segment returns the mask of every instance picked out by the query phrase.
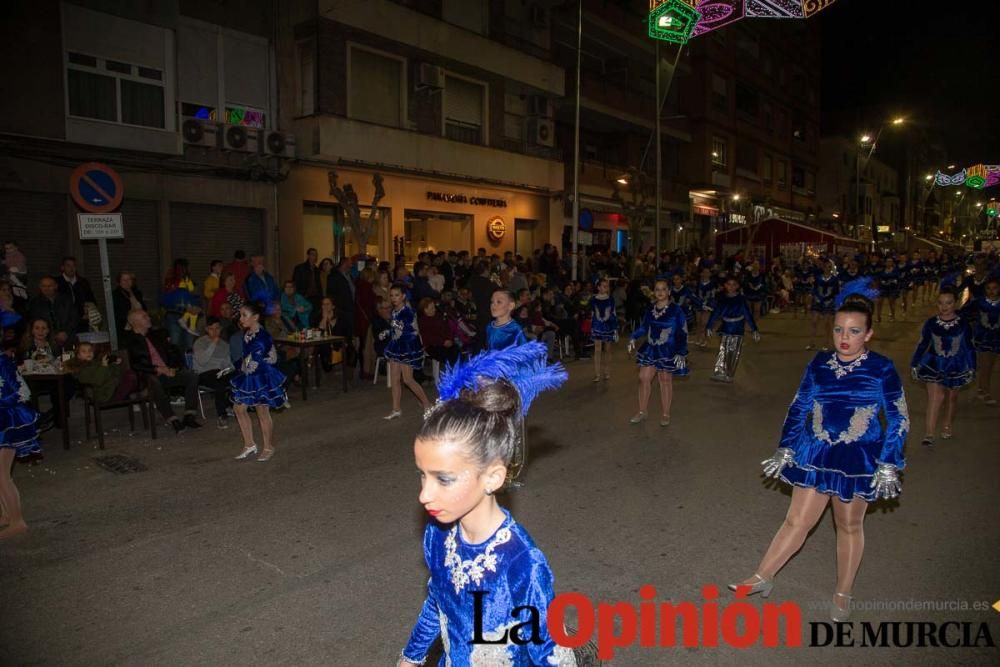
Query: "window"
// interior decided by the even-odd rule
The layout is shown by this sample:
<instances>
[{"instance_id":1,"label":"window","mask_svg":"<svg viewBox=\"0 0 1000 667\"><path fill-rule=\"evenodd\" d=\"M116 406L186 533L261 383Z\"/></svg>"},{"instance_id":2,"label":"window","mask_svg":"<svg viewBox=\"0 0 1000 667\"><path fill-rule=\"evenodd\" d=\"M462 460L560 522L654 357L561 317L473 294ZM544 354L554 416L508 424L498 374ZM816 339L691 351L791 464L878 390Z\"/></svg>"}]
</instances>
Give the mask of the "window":
<instances>
[{"instance_id":1,"label":"window","mask_svg":"<svg viewBox=\"0 0 1000 667\"><path fill-rule=\"evenodd\" d=\"M713 73L712 80L712 103L715 108L719 110L728 112L728 83L726 78Z\"/></svg>"},{"instance_id":2,"label":"window","mask_svg":"<svg viewBox=\"0 0 1000 667\"><path fill-rule=\"evenodd\" d=\"M349 117L370 122L396 127L402 127L406 117L405 110L405 87L404 60L393 56L349 45L349 82L348 113Z\"/></svg>"},{"instance_id":3,"label":"window","mask_svg":"<svg viewBox=\"0 0 1000 667\"><path fill-rule=\"evenodd\" d=\"M805 171L803 167L796 165L792 169L792 184L793 188L805 189Z\"/></svg>"},{"instance_id":4,"label":"window","mask_svg":"<svg viewBox=\"0 0 1000 667\"><path fill-rule=\"evenodd\" d=\"M484 130L485 88L483 84L452 76L446 76L444 94L444 135L451 139L473 144L484 144Z\"/></svg>"},{"instance_id":5,"label":"window","mask_svg":"<svg viewBox=\"0 0 1000 667\"><path fill-rule=\"evenodd\" d=\"M772 181L772 157L769 155L764 155L761 164L761 175L764 182L769 183Z\"/></svg>"},{"instance_id":6,"label":"window","mask_svg":"<svg viewBox=\"0 0 1000 667\"><path fill-rule=\"evenodd\" d=\"M315 43L311 40L297 43L297 49L296 53L298 62L298 115L303 116L314 114L315 94L315 78L314 49Z\"/></svg>"},{"instance_id":7,"label":"window","mask_svg":"<svg viewBox=\"0 0 1000 667\"><path fill-rule=\"evenodd\" d=\"M737 144L736 151L736 169L751 173L756 177L758 165L758 159L757 148L753 144L742 142Z\"/></svg>"},{"instance_id":8,"label":"window","mask_svg":"<svg viewBox=\"0 0 1000 667\"><path fill-rule=\"evenodd\" d=\"M787 162L783 160L777 160L777 174L776 179L778 188L783 189L787 186Z\"/></svg>"},{"instance_id":9,"label":"window","mask_svg":"<svg viewBox=\"0 0 1000 667\"><path fill-rule=\"evenodd\" d=\"M165 128L165 93L162 81L164 75L161 70L113 60L108 60L84 54L69 52L66 57L68 114L72 116L146 127Z\"/></svg>"},{"instance_id":10,"label":"window","mask_svg":"<svg viewBox=\"0 0 1000 667\"><path fill-rule=\"evenodd\" d=\"M758 113L758 94L750 87L739 81L736 83L735 98L736 107L738 111L749 116L756 117Z\"/></svg>"},{"instance_id":11,"label":"window","mask_svg":"<svg viewBox=\"0 0 1000 667\"><path fill-rule=\"evenodd\" d=\"M724 139L713 137L712 142L712 164L723 167L727 166L727 145Z\"/></svg>"},{"instance_id":12,"label":"window","mask_svg":"<svg viewBox=\"0 0 1000 667\"><path fill-rule=\"evenodd\" d=\"M444 21L483 35L487 35L488 19L488 2L484 0L443 0L442 7L442 17Z\"/></svg>"}]
</instances>

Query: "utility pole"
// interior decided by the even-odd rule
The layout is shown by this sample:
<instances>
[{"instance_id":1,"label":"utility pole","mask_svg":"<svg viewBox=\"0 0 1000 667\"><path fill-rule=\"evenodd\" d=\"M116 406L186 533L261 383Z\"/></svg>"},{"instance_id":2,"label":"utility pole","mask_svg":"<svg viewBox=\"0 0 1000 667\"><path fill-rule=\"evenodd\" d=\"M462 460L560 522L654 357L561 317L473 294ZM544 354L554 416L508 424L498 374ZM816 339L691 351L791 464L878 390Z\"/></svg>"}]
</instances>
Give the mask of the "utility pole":
<instances>
[{"instance_id":1,"label":"utility pole","mask_svg":"<svg viewBox=\"0 0 1000 667\"><path fill-rule=\"evenodd\" d=\"M579 201L580 145L581 84L582 42L582 34L583 0L579 0L578 9L577 56L575 115L574 148L574 188L573 193L571 251L571 273L573 281L578 279L578 251L580 206Z\"/></svg>"},{"instance_id":2,"label":"utility pole","mask_svg":"<svg viewBox=\"0 0 1000 667\"><path fill-rule=\"evenodd\" d=\"M654 106L656 115L655 122L656 162L656 200L654 241L658 260L661 247L661 220L662 198L662 147L661 124L661 75L660 52L660 43L658 40L655 45L655 62L656 102Z\"/></svg>"}]
</instances>

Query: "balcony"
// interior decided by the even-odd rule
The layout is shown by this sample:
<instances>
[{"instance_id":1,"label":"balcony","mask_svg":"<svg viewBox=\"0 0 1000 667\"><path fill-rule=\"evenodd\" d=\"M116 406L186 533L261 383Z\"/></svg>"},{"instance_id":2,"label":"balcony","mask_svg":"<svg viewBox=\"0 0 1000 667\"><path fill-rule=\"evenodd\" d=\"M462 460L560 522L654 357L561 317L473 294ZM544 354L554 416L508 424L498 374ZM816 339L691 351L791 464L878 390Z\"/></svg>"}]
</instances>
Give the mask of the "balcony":
<instances>
[{"instance_id":1,"label":"balcony","mask_svg":"<svg viewBox=\"0 0 1000 667\"><path fill-rule=\"evenodd\" d=\"M563 189L563 164L558 161L520 154L432 135L378 125L336 116L315 116L297 120L294 128L300 157L334 163L355 163L423 174L429 177L454 178L556 191Z\"/></svg>"}]
</instances>

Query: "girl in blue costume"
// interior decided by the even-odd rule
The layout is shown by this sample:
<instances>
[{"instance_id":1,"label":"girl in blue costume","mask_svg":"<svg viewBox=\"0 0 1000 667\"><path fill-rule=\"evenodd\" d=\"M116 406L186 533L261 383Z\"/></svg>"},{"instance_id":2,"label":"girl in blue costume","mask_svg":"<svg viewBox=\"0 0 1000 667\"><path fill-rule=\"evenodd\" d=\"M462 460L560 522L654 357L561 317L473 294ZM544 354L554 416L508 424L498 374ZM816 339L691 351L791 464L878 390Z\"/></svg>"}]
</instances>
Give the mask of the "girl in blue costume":
<instances>
[{"instance_id":1,"label":"girl in blue costume","mask_svg":"<svg viewBox=\"0 0 1000 667\"><path fill-rule=\"evenodd\" d=\"M888 302L890 314L889 317L889 322L894 322L895 318L896 302L899 296L900 290L900 275L896 266L895 261L892 257L888 257L885 262L884 268L876 276L880 295L877 304L877 322L881 323L884 302Z\"/></svg>"},{"instance_id":2,"label":"girl in blue costume","mask_svg":"<svg viewBox=\"0 0 1000 667\"><path fill-rule=\"evenodd\" d=\"M275 367L278 357L271 336L259 321L265 309L256 302L244 304L240 311L240 324L243 329L243 357L238 371L230 380L234 410L243 439L243 450L234 458L244 460L257 453L258 448L254 441L253 426L248 408L254 407L261 428L263 448L257 460L262 463L270 460L274 453L273 438L273 422L269 409L281 407L287 400L285 389L286 376Z\"/></svg>"},{"instance_id":3,"label":"girl in blue costume","mask_svg":"<svg viewBox=\"0 0 1000 667\"><path fill-rule=\"evenodd\" d=\"M759 341L760 334L747 300L740 292L740 285L736 276L728 276L723 284L724 292L716 301L716 305L706 326L706 336L712 336L715 323L721 319L722 323L719 328L720 344L718 355L711 380L729 383L733 381L741 356L746 324L750 327L754 341Z\"/></svg>"},{"instance_id":4,"label":"girl in blue costume","mask_svg":"<svg viewBox=\"0 0 1000 667\"><path fill-rule=\"evenodd\" d=\"M863 521L869 502L897 496L901 488L898 471L904 467L903 450L909 427L909 417L901 382L891 360L866 348L874 333L871 327L873 289L851 286L845 292L861 289L865 294L844 294L836 313L832 334L834 352L818 352L807 368L785 419L779 446L773 455L762 462L765 476L778 478L793 486L790 506L782 527L778 530L753 577L728 587L733 590L742 585L751 594L770 595L773 577L800 548L829 503L833 506L837 535L837 584L830 608L831 619L838 622L849 619L852 589L864 549ZM885 416L885 429L880 420L880 412Z\"/></svg>"},{"instance_id":5,"label":"girl in blue costume","mask_svg":"<svg viewBox=\"0 0 1000 667\"><path fill-rule=\"evenodd\" d=\"M707 346L706 333L707 323L718 293L718 283L715 277L708 268L703 268L700 273L699 281L696 286L695 295L699 304L699 308L696 317L696 330L698 334L698 339L694 344L703 348Z\"/></svg>"},{"instance_id":6,"label":"girl in blue costume","mask_svg":"<svg viewBox=\"0 0 1000 667\"><path fill-rule=\"evenodd\" d=\"M639 366L639 412L629 420L635 425L646 419L653 375L658 377L662 410L661 427L669 426L673 389L673 375L684 376L689 375L686 360L688 352L688 338L687 321L679 306L670 302L669 289L665 279L657 279L653 289L654 302L645 312L640 326L632 333L628 347L629 355L633 352L639 339L645 337L645 341L639 349L636 359Z\"/></svg>"},{"instance_id":7,"label":"girl in blue costume","mask_svg":"<svg viewBox=\"0 0 1000 667\"><path fill-rule=\"evenodd\" d=\"M413 370L423 368L424 350L418 331L416 315L406 301L405 286L397 283L389 289L389 299L393 309L391 315L391 338L382 354L388 360L392 402L392 412L383 419L392 420L402 416L401 405L402 385L405 384L414 394L426 411L431 404L420 384L414 379Z\"/></svg>"},{"instance_id":8,"label":"girl in blue costume","mask_svg":"<svg viewBox=\"0 0 1000 667\"><path fill-rule=\"evenodd\" d=\"M591 338L594 343L594 361L595 375L592 382L600 382L602 375L605 380L610 380L610 365L612 349L612 344L618 340L618 320L616 312L615 300L610 296L610 284L607 278L603 277L597 281L597 294L590 299L591 317Z\"/></svg>"},{"instance_id":9,"label":"girl in blue costume","mask_svg":"<svg viewBox=\"0 0 1000 667\"><path fill-rule=\"evenodd\" d=\"M812 291L812 331L811 342L807 345L806 350L814 350L819 328L820 320L823 319L823 329L828 330L833 318L835 310L835 299L840 288L840 283L834 262L828 258L823 264L823 270L815 276ZM828 349L824 344L823 351Z\"/></svg>"},{"instance_id":10,"label":"girl in blue costume","mask_svg":"<svg viewBox=\"0 0 1000 667\"><path fill-rule=\"evenodd\" d=\"M684 282L684 273L678 272L671 277L670 298L672 302L678 305L685 316L689 332L694 330L696 323L696 316L700 309L701 305L692 289Z\"/></svg>"},{"instance_id":11,"label":"girl in blue costume","mask_svg":"<svg viewBox=\"0 0 1000 667\"><path fill-rule=\"evenodd\" d=\"M423 665L433 641L440 636L445 651L438 665L561 665L577 665L572 650L556 645L547 629L547 608L554 597L552 572L545 556L526 531L497 501L494 493L500 489L522 433L521 423L533 399L541 390L557 388L567 377L560 365L546 366L547 347L539 342L495 352L487 352L444 372L440 381L441 398L430 411L414 443L414 453L421 480L419 500L433 519L426 527L423 540L424 558L430 574L426 599L398 665ZM527 607L537 610L537 633L533 636ZM481 640L494 643L472 643L479 627Z\"/></svg>"},{"instance_id":12,"label":"girl in blue costume","mask_svg":"<svg viewBox=\"0 0 1000 667\"><path fill-rule=\"evenodd\" d=\"M967 322L956 313L957 292L953 286L943 286L938 295L938 315L927 320L922 328L921 337L912 356L911 368L914 379L926 383L928 399L925 436L922 441L922 445L933 446L937 420L947 395L946 411L942 431L942 439L952 438L952 429L959 389L973 381L976 367L976 355L972 341L972 332Z\"/></svg>"},{"instance_id":13,"label":"girl in blue costume","mask_svg":"<svg viewBox=\"0 0 1000 667\"><path fill-rule=\"evenodd\" d=\"M764 304L767 291L766 280L766 276L761 272L759 263L755 261L750 267L743 279L743 292L751 308L751 312L758 317L763 316L764 310Z\"/></svg>"},{"instance_id":14,"label":"girl in blue costume","mask_svg":"<svg viewBox=\"0 0 1000 667\"><path fill-rule=\"evenodd\" d=\"M971 298L962 309L962 314L972 322L973 332L973 344L977 354L978 382L977 397L988 405L996 405L997 401L991 394L991 377L996 358L1000 351L1000 278L994 276L986 279L983 286L983 296Z\"/></svg>"},{"instance_id":15,"label":"girl in blue costume","mask_svg":"<svg viewBox=\"0 0 1000 667\"><path fill-rule=\"evenodd\" d=\"M796 306L793 312L796 319L800 306L804 315L808 314L810 308L811 292L812 288L810 283L813 279L813 269L808 258L802 257L794 268L794 293L796 297Z\"/></svg>"},{"instance_id":16,"label":"girl in blue costume","mask_svg":"<svg viewBox=\"0 0 1000 667\"><path fill-rule=\"evenodd\" d=\"M491 315L493 319L487 326L487 349L491 351L500 350L525 345L528 341L520 325L511 317L517 303L517 298L511 291L504 289L498 289L493 292L490 303Z\"/></svg>"},{"instance_id":17,"label":"girl in blue costume","mask_svg":"<svg viewBox=\"0 0 1000 667\"><path fill-rule=\"evenodd\" d=\"M3 348L0 352L0 540L24 533L28 528L23 516L19 493L10 474L15 457L21 459L41 455L42 451L38 439L39 413L29 405L30 390L18 371L13 360L16 344L14 340L3 340ZM14 311L0 310L0 341L4 329L14 326L21 318Z\"/></svg>"}]
</instances>

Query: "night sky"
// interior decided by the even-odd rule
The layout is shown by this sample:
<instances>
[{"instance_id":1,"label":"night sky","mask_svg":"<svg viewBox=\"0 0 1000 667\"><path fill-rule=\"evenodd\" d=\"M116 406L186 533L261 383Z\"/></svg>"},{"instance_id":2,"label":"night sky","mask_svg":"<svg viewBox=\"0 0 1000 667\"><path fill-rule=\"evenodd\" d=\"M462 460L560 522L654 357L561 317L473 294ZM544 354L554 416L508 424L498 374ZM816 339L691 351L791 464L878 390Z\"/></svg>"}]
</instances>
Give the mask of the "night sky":
<instances>
[{"instance_id":1,"label":"night sky","mask_svg":"<svg viewBox=\"0 0 1000 667\"><path fill-rule=\"evenodd\" d=\"M900 114L926 128L931 141L943 144L951 161L961 166L1000 163L1000 75L996 50L1000 41L1000 3L995 0L973 3L896 0L839 0L812 19L821 23L823 43L823 91L824 133L857 133L863 130L876 132L880 120Z\"/></svg>"}]
</instances>

